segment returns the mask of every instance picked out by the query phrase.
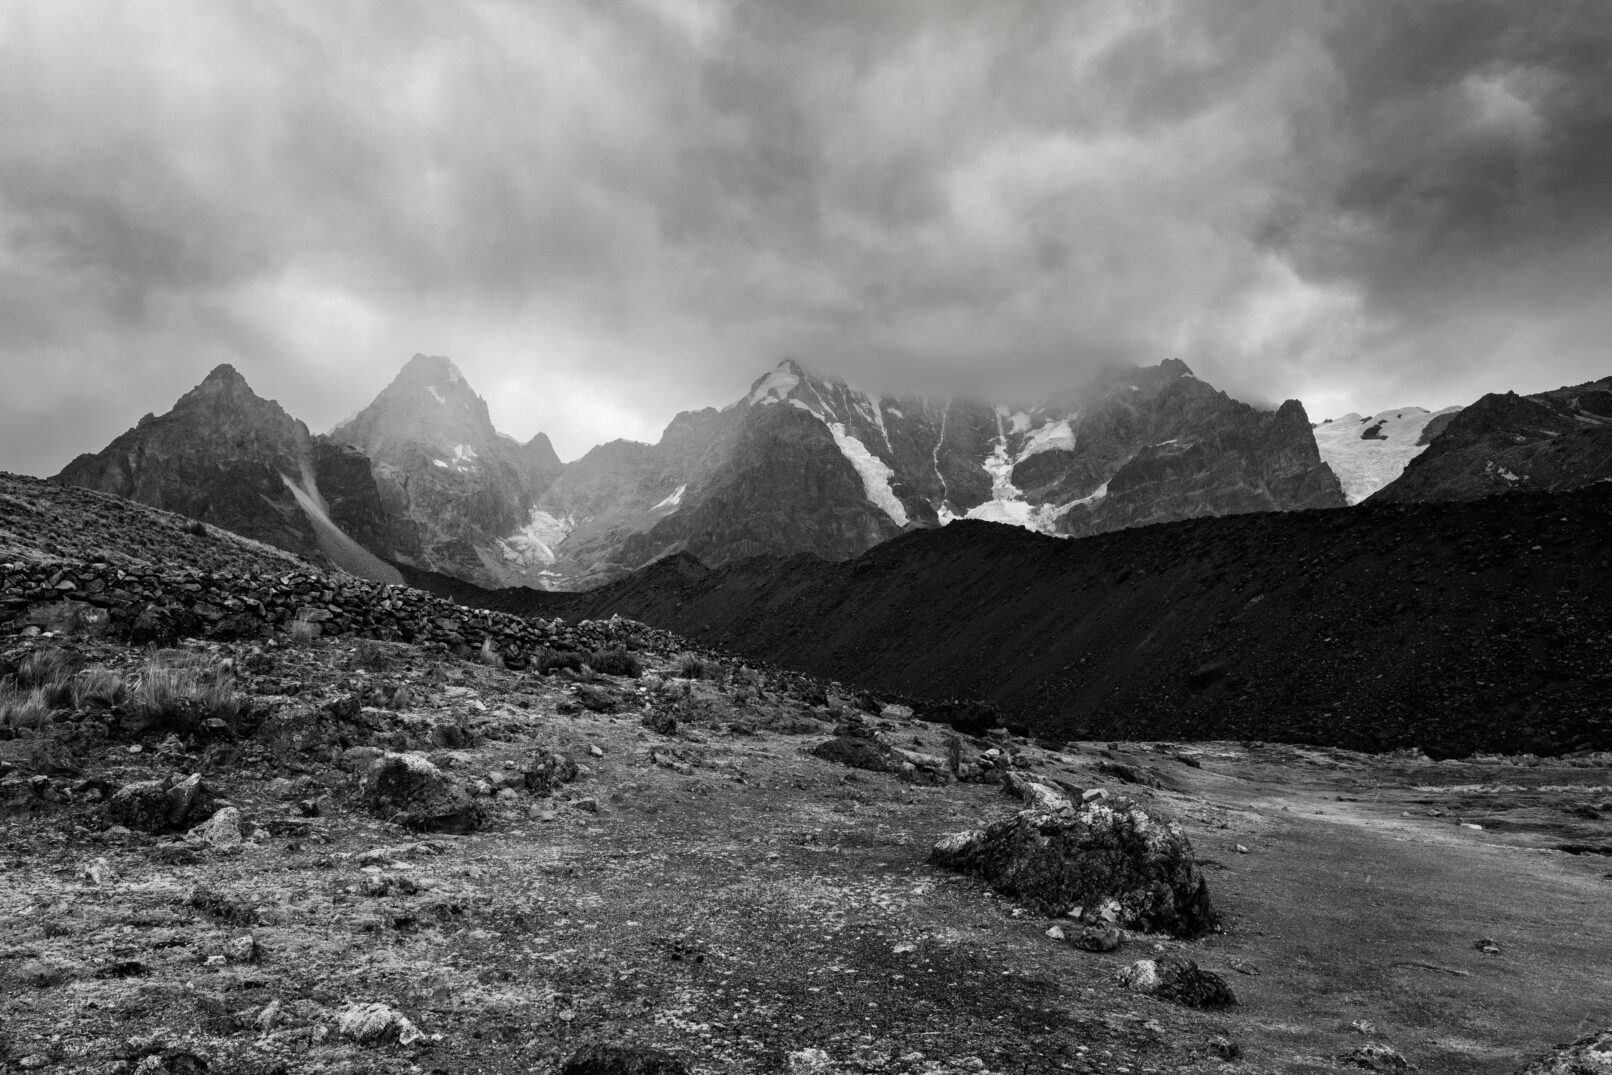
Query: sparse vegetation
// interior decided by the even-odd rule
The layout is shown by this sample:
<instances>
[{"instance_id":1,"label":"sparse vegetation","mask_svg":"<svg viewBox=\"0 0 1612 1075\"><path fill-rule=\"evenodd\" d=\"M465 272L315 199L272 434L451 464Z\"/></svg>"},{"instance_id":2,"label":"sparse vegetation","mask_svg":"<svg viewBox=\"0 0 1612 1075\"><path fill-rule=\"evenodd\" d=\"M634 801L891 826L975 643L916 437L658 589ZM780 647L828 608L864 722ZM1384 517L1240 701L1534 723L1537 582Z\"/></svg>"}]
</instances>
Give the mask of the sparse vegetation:
<instances>
[{"instance_id":1,"label":"sparse vegetation","mask_svg":"<svg viewBox=\"0 0 1612 1075\"><path fill-rule=\"evenodd\" d=\"M49 706L55 707L67 704L71 699L71 679L82 665L82 660L75 655L61 649L38 649L28 654L18 663L14 678L18 687L40 691Z\"/></svg>"},{"instance_id":2,"label":"sparse vegetation","mask_svg":"<svg viewBox=\"0 0 1612 1075\"><path fill-rule=\"evenodd\" d=\"M300 609L289 623L287 629L291 642L295 645L309 645L322 634L322 629L318 623L312 619L308 609Z\"/></svg>"},{"instance_id":3,"label":"sparse vegetation","mask_svg":"<svg viewBox=\"0 0 1612 1075\"><path fill-rule=\"evenodd\" d=\"M379 674L383 674L390 671L393 663L392 659L385 646L378 642L368 639L361 639L355 646L351 663L353 668Z\"/></svg>"},{"instance_id":4,"label":"sparse vegetation","mask_svg":"<svg viewBox=\"0 0 1612 1075\"><path fill-rule=\"evenodd\" d=\"M538 673L546 676L560 670L580 671L584 663L583 653L572 650L559 650L543 646L534 653L533 666Z\"/></svg>"},{"instance_id":5,"label":"sparse vegetation","mask_svg":"<svg viewBox=\"0 0 1612 1075\"><path fill-rule=\"evenodd\" d=\"M73 707L77 710L110 708L122 702L126 695L126 679L120 672L96 666L79 672L70 681L71 700Z\"/></svg>"},{"instance_id":6,"label":"sparse vegetation","mask_svg":"<svg viewBox=\"0 0 1612 1075\"><path fill-rule=\"evenodd\" d=\"M213 664L195 655L166 651L153 654L137 674L128 692L128 705L131 714L141 726L183 734L191 733L208 720L216 718L233 724L244 708L235 689L233 669L228 662Z\"/></svg>"},{"instance_id":7,"label":"sparse vegetation","mask_svg":"<svg viewBox=\"0 0 1612 1075\"><path fill-rule=\"evenodd\" d=\"M198 520L192 520L185 528L187 533L193 536L202 537L206 536L208 532L206 524Z\"/></svg>"},{"instance_id":8,"label":"sparse vegetation","mask_svg":"<svg viewBox=\"0 0 1612 1075\"><path fill-rule=\"evenodd\" d=\"M706 678L708 667L707 662L700 656L693 654L684 654L678 659L677 674L679 678L688 679L702 679Z\"/></svg>"},{"instance_id":9,"label":"sparse vegetation","mask_svg":"<svg viewBox=\"0 0 1612 1075\"><path fill-rule=\"evenodd\" d=\"M11 729L27 728L38 729L50 723L52 708L46 700L43 692L37 689L19 688L8 683L0 685L0 728Z\"/></svg>"},{"instance_id":10,"label":"sparse vegetation","mask_svg":"<svg viewBox=\"0 0 1612 1075\"><path fill-rule=\"evenodd\" d=\"M595 673L633 678L638 678L642 672L642 662L636 655L627 650L624 645L610 648L593 650L587 655L586 663Z\"/></svg>"}]
</instances>

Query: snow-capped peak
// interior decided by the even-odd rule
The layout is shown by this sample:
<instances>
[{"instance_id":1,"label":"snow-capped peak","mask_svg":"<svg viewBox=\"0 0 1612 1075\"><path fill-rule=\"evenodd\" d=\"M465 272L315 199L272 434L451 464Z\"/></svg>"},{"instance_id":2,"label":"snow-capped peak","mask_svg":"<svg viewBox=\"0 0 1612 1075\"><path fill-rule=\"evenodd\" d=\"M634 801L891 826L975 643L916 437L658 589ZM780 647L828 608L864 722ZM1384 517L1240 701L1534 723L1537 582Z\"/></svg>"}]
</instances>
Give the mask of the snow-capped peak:
<instances>
[{"instance_id":1,"label":"snow-capped peak","mask_svg":"<svg viewBox=\"0 0 1612 1075\"><path fill-rule=\"evenodd\" d=\"M1452 406L1433 413L1421 407L1405 407L1388 410L1369 416L1352 413L1325 421L1313 428L1320 455L1338 477L1348 503L1356 504L1395 480L1427 446L1420 442L1429 423L1441 416L1455 413L1462 408Z\"/></svg>"}]
</instances>

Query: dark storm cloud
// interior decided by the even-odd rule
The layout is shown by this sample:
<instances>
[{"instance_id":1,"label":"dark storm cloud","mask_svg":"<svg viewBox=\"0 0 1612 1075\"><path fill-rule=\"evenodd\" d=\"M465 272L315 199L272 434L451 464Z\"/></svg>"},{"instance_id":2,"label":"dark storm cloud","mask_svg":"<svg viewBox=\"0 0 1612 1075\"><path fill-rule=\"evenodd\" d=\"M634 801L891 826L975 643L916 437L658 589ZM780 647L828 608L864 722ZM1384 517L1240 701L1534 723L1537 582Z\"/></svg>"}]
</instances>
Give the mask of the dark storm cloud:
<instances>
[{"instance_id":1,"label":"dark storm cloud","mask_svg":"<svg viewBox=\"0 0 1612 1075\"><path fill-rule=\"evenodd\" d=\"M0 466L46 473L170 402L222 360L319 430L364 404L415 350L453 355L512 434L548 430L567 457L613 435L653 438L675 408L725 403L785 353L873 387L1034 393L1067 382L1098 363L1181 356L1214 382L1261 401L1299 394L1317 412L1464 401L1493 388L1537 389L1607 373L1604 287L1612 262L1605 191L1612 188L1612 10L1600 2L1367 4L1296 0L724 3L711 0L361 5L89 5L53 0L0 7L0 357L12 388L0 404Z\"/></svg>"}]
</instances>

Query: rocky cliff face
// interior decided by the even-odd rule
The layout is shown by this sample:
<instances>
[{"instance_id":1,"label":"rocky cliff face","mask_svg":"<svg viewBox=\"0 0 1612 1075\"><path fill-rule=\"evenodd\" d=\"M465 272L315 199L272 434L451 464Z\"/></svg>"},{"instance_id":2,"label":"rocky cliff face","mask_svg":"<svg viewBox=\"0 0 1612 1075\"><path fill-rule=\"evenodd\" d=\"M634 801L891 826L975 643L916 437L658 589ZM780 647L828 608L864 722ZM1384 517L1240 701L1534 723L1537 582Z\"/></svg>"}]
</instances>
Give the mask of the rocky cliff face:
<instances>
[{"instance_id":1,"label":"rocky cliff face","mask_svg":"<svg viewBox=\"0 0 1612 1075\"><path fill-rule=\"evenodd\" d=\"M1612 475L1612 377L1529 396L1490 393L1454 416L1397 478L1370 499L1385 502L1464 500L1519 491L1568 490L1600 482Z\"/></svg>"},{"instance_id":2,"label":"rocky cliff face","mask_svg":"<svg viewBox=\"0 0 1612 1075\"><path fill-rule=\"evenodd\" d=\"M100 452L77 457L53 480L117 495L180 514L386 582L400 580L379 558L389 555L387 517L366 458L315 436L274 402L257 396L233 366L220 365L163 416L148 416Z\"/></svg>"},{"instance_id":3,"label":"rocky cliff face","mask_svg":"<svg viewBox=\"0 0 1612 1075\"><path fill-rule=\"evenodd\" d=\"M524 581L521 559L509 556L500 541L527 526L533 502L562 469L550 442L541 433L524 446L494 430L486 405L449 359L416 354L370 405L332 431L331 438L364 454L370 460L390 520L389 536L399 561L493 585Z\"/></svg>"}]
</instances>

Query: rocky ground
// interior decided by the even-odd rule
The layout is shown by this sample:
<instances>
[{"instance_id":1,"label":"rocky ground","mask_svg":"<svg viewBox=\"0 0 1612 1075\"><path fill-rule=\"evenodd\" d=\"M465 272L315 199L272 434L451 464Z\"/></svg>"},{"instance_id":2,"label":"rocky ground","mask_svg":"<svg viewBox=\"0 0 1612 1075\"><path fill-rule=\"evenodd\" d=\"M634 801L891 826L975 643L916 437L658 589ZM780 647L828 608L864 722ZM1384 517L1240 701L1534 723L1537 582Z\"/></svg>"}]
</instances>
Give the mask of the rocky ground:
<instances>
[{"instance_id":1,"label":"rocky ground","mask_svg":"<svg viewBox=\"0 0 1612 1075\"><path fill-rule=\"evenodd\" d=\"M1549 1046L1612 1022L1602 987L1612 969L1612 923L1600 912L1612 881L1612 758L1484 758L1453 762L1249 744L1037 744L1002 734L955 744L962 781L943 774L950 732L797 677L710 660L702 670L660 636L617 625L642 674L509 672L426 647L338 638L185 644L157 657L100 639L14 638L2 643L8 668L43 650L122 679L126 691L80 689L48 725L4 731L0 840L0 1066L40 1071L548 1072L591 1044L662 1049L696 1072L941 1073L1398 1070L1399 1057L1425 1072L1513 1072ZM991 774L1038 777L1045 792L1139 806L1181 820L1221 919L1219 930L1193 940L1109 928L1100 906L1056 918L928 862L937 839L1022 810ZM1119 976L1142 960L1165 970L1186 957L1230 987L1236 1006L1196 1009L1133 991ZM212 675L211 720L141 711L153 662ZM382 752L430 761L439 775L421 795L377 795ZM899 762L892 771L861 770L811 752L850 737ZM1086 951L1071 942L1094 931L1122 942L1115 951ZM657 1070L574 1064L572 1071Z\"/></svg>"}]
</instances>

